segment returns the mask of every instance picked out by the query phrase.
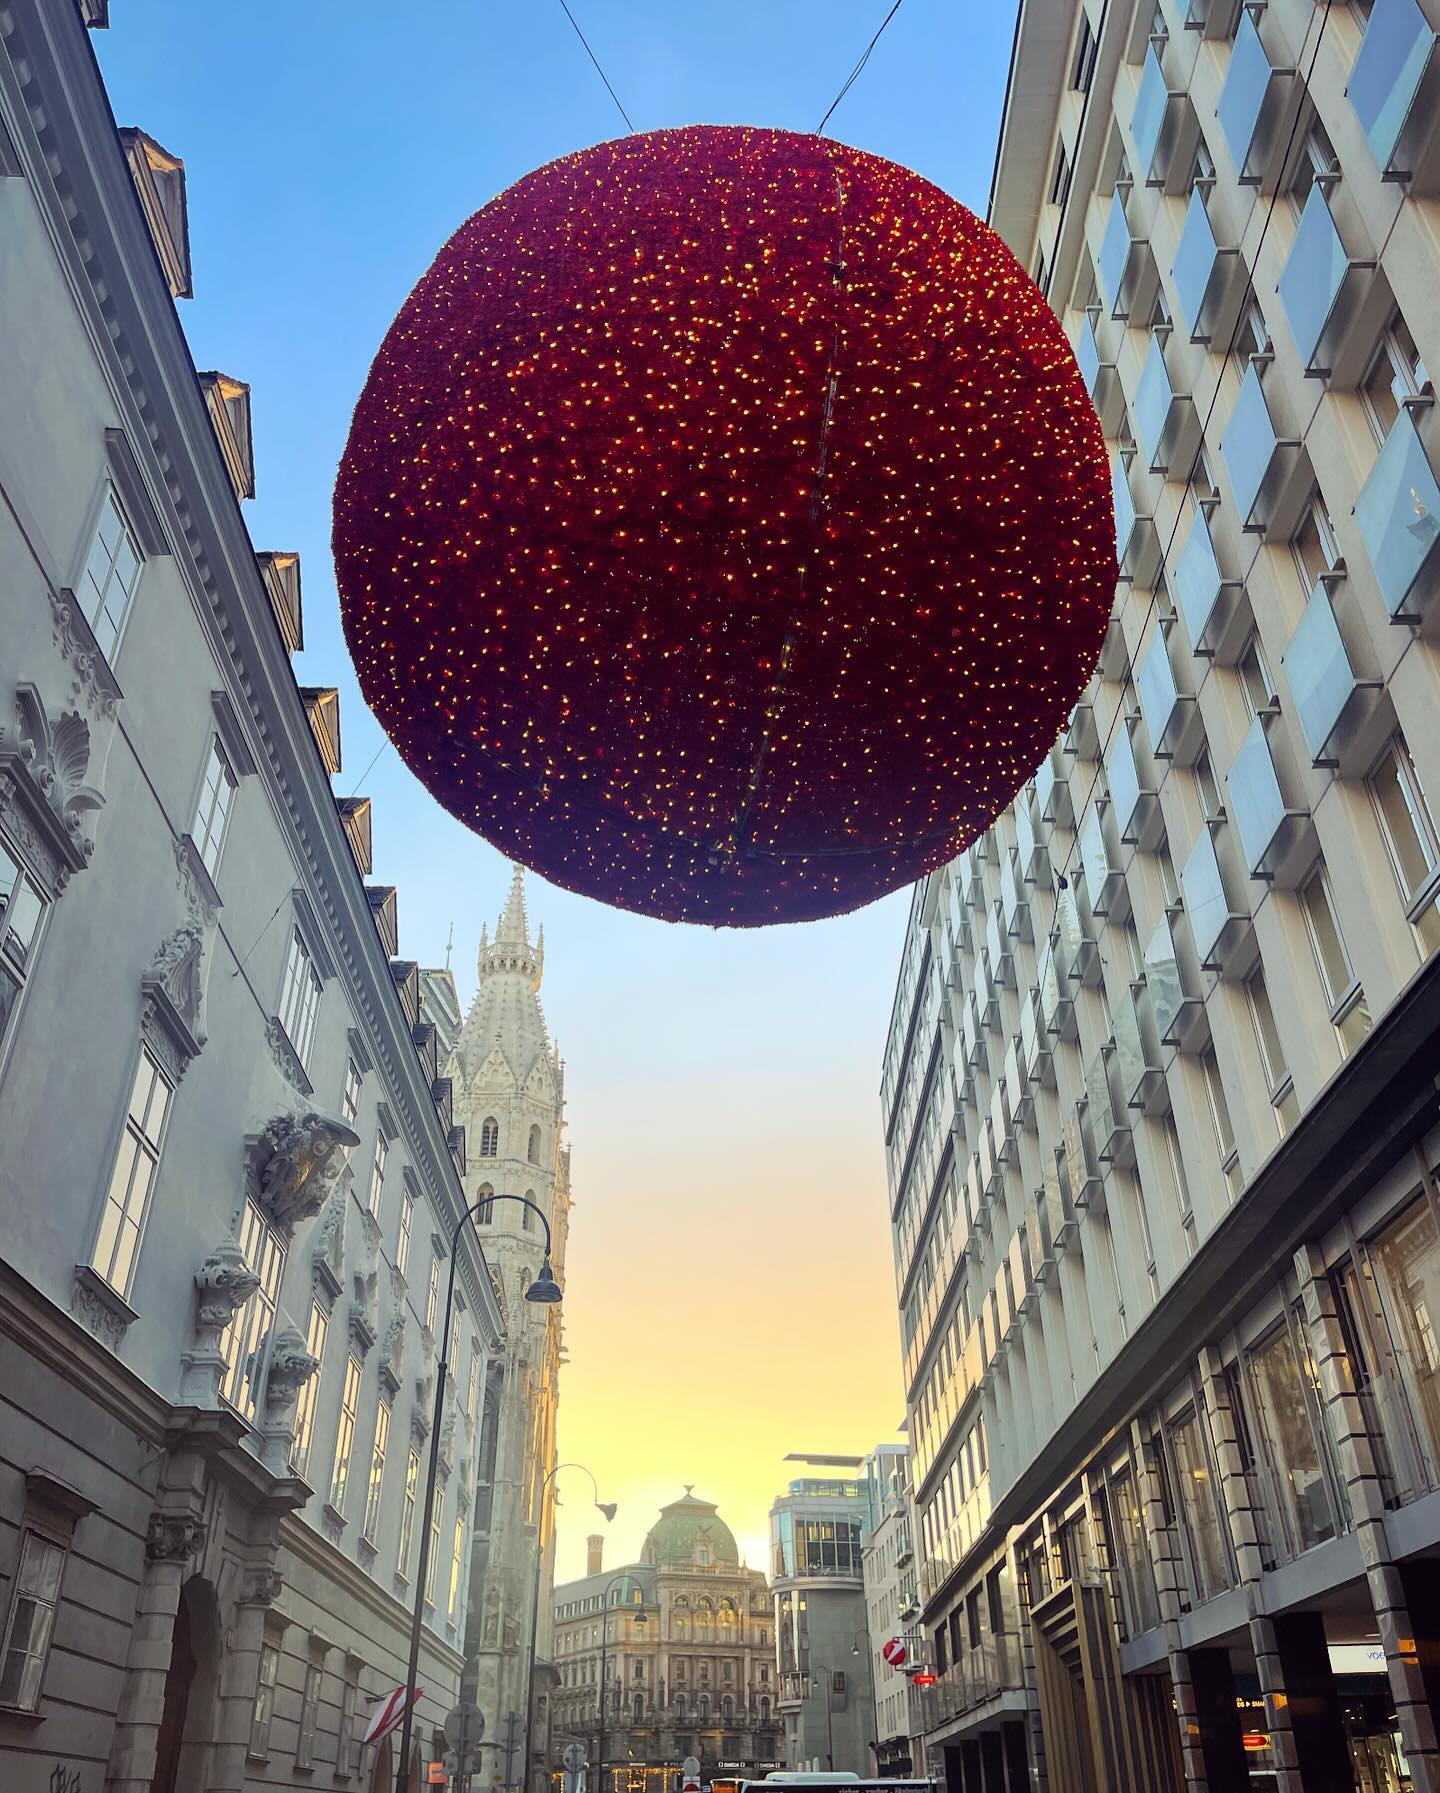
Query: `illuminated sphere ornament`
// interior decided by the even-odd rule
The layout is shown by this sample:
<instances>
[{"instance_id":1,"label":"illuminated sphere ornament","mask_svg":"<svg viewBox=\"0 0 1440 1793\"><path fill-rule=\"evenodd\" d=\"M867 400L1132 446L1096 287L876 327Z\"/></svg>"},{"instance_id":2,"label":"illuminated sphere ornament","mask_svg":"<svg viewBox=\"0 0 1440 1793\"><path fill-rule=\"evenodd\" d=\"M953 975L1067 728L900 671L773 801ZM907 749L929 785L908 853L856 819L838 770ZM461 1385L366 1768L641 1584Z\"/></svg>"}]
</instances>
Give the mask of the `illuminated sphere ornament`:
<instances>
[{"instance_id":1,"label":"illuminated sphere ornament","mask_svg":"<svg viewBox=\"0 0 1440 1793\"><path fill-rule=\"evenodd\" d=\"M1100 427L1059 322L1001 239L961 205L902 167L819 137L753 128L697 127L630 136L566 157L524 178L473 216L442 250L388 331L358 405L335 492L334 541L344 623L365 695L405 761L447 809L508 854L559 884L653 916L732 926L808 919L853 909L945 862L987 826L1043 758L1095 666L1115 591L1116 555L1110 476Z\"/></svg>"}]
</instances>

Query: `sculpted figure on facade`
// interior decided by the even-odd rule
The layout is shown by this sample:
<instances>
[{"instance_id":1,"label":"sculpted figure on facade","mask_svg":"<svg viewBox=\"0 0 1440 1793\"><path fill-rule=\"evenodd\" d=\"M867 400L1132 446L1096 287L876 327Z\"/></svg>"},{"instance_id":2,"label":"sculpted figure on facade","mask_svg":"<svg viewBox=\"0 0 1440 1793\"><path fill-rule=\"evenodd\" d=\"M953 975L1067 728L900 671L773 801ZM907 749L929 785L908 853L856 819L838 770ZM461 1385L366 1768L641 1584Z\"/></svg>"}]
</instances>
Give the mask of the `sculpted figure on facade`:
<instances>
[{"instance_id":1,"label":"sculpted figure on facade","mask_svg":"<svg viewBox=\"0 0 1440 1793\"><path fill-rule=\"evenodd\" d=\"M313 1111L278 1115L267 1124L251 1147L251 1166L256 1179L259 1200L275 1224L288 1230L319 1213L329 1198L335 1182L346 1165L345 1149L359 1145L359 1136L344 1122Z\"/></svg>"}]
</instances>

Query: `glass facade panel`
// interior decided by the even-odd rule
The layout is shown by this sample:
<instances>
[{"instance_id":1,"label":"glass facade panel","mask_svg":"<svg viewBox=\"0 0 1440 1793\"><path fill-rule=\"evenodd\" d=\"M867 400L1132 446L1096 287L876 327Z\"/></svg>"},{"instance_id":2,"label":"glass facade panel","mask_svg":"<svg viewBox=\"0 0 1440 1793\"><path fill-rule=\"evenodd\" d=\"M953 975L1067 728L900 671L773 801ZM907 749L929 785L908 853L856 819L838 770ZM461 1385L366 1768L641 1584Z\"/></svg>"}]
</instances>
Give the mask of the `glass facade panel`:
<instances>
[{"instance_id":1,"label":"glass facade panel","mask_svg":"<svg viewBox=\"0 0 1440 1793\"><path fill-rule=\"evenodd\" d=\"M1137 687L1141 711L1156 752L1162 751L1167 736L1176 716L1179 695L1170 661L1164 631L1156 627L1138 669Z\"/></svg>"},{"instance_id":2,"label":"glass facade panel","mask_svg":"<svg viewBox=\"0 0 1440 1793\"><path fill-rule=\"evenodd\" d=\"M1252 362L1247 368L1224 435L1220 445L1242 524L1248 523L1254 513L1277 449L1277 440L1257 367Z\"/></svg>"},{"instance_id":3,"label":"glass facade panel","mask_svg":"<svg viewBox=\"0 0 1440 1793\"><path fill-rule=\"evenodd\" d=\"M1313 759L1321 760L1356 685L1355 676L1324 585L1317 583L1284 656L1292 695L1304 737Z\"/></svg>"},{"instance_id":4,"label":"glass facade panel","mask_svg":"<svg viewBox=\"0 0 1440 1793\"><path fill-rule=\"evenodd\" d=\"M1136 166L1142 178L1147 178L1153 168L1167 109L1168 97L1166 83L1154 43L1148 47L1131 122L1131 129L1136 151Z\"/></svg>"},{"instance_id":5,"label":"glass facade panel","mask_svg":"<svg viewBox=\"0 0 1440 1793\"><path fill-rule=\"evenodd\" d=\"M1410 1394L1415 1420L1428 1453L1432 1486L1440 1463L1440 1354L1435 1331L1435 1312L1440 1312L1440 1235L1424 1201L1415 1203L1394 1227L1373 1243L1372 1252L1383 1283L1391 1334Z\"/></svg>"},{"instance_id":6,"label":"glass facade panel","mask_svg":"<svg viewBox=\"0 0 1440 1793\"><path fill-rule=\"evenodd\" d=\"M1175 592L1186 626L1192 648L1199 648L1219 600L1223 581L1204 510L1197 508L1189 535L1175 570L1174 583Z\"/></svg>"},{"instance_id":7,"label":"glass facade panel","mask_svg":"<svg viewBox=\"0 0 1440 1793\"><path fill-rule=\"evenodd\" d=\"M1349 261L1334 224L1324 190L1318 185L1311 186L1286 266L1277 287L1302 364L1308 371L1313 365L1348 271Z\"/></svg>"},{"instance_id":8,"label":"glass facade panel","mask_svg":"<svg viewBox=\"0 0 1440 1793\"><path fill-rule=\"evenodd\" d=\"M1389 166L1433 48L1435 35L1415 0L1375 0L1346 91L1381 170Z\"/></svg>"},{"instance_id":9,"label":"glass facade panel","mask_svg":"<svg viewBox=\"0 0 1440 1793\"><path fill-rule=\"evenodd\" d=\"M1132 1635L1155 1628L1160 1622L1153 1567L1145 1534L1142 1514L1133 1476L1128 1469L1112 1479L1110 1486L1116 1533L1116 1542L1127 1617Z\"/></svg>"},{"instance_id":10,"label":"glass facade panel","mask_svg":"<svg viewBox=\"0 0 1440 1793\"><path fill-rule=\"evenodd\" d=\"M1112 315L1120 315L1131 244L1131 235L1122 192L1118 188L1113 197L1097 263L1097 274L1103 298Z\"/></svg>"},{"instance_id":11,"label":"glass facade panel","mask_svg":"<svg viewBox=\"0 0 1440 1793\"><path fill-rule=\"evenodd\" d=\"M1250 12L1242 12L1225 81L1217 108L1217 116L1237 173L1243 181L1272 78L1272 67Z\"/></svg>"},{"instance_id":12,"label":"glass facade panel","mask_svg":"<svg viewBox=\"0 0 1440 1793\"><path fill-rule=\"evenodd\" d=\"M1440 489L1411 414L1407 409L1397 416L1371 473L1356 502L1355 514L1389 614L1395 618L1406 613L1406 601L1440 538Z\"/></svg>"},{"instance_id":13,"label":"glass facade panel","mask_svg":"<svg viewBox=\"0 0 1440 1793\"><path fill-rule=\"evenodd\" d=\"M1112 465L1112 490L1114 501L1116 520L1117 559L1123 564L1129 549L1136 523L1136 512L1124 462L1117 455Z\"/></svg>"},{"instance_id":14,"label":"glass facade panel","mask_svg":"<svg viewBox=\"0 0 1440 1793\"><path fill-rule=\"evenodd\" d=\"M1136 436L1147 465L1157 471L1164 463L1167 436L1174 396L1160 337L1152 335L1143 365L1132 408Z\"/></svg>"},{"instance_id":15,"label":"glass facade panel","mask_svg":"<svg viewBox=\"0 0 1440 1793\"><path fill-rule=\"evenodd\" d=\"M1170 1434L1175 1459L1179 1498L1188 1544L1194 1583L1192 1593L1196 1604L1212 1599L1230 1584L1228 1559L1212 1475L1198 1415L1192 1410L1175 1423Z\"/></svg>"},{"instance_id":16,"label":"glass facade panel","mask_svg":"<svg viewBox=\"0 0 1440 1793\"><path fill-rule=\"evenodd\" d=\"M1227 775L1232 814L1238 830L1247 865L1253 873L1262 870L1286 819L1286 806L1277 778L1262 717L1254 716Z\"/></svg>"},{"instance_id":17,"label":"glass facade panel","mask_svg":"<svg viewBox=\"0 0 1440 1793\"><path fill-rule=\"evenodd\" d=\"M1101 363L1100 352L1092 319L1086 314L1075 349L1076 361L1087 390L1093 397Z\"/></svg>"},{"instance_id":18,"label":"glass facade panel","mask_svg":"<svg viewBox=\"0 0 1440 1793\"><path fill-rule=\"evenodd\" d=\"M1191 194L1173 268L1173 275L1181 320L1192 338L1202 334L1206 302L1215 268L1218 250L1203 193L1198 189Z\"/></svg>"},{"instance_id":19,"label":"glass facade panel","mask_svg":"<svg viewBox=\"0 0 1440 1793\"><path fill-rule=\"evenodd\" d=\"M1168 916L1162 916L1144 951L1144 972L1153 1016L1162 1043L1170 1040L1186 999Z\"/></svg>"},{"instance_id":20,"label":"glass facade panel","mask_svg":"<svg viewBox=\"0 0 1440 1793\"><path fill-rule=\"evenodd\" d=\"M1086 886L1093 906L1099 900L1113 869L1105 837L1101 811L1098 805L1090 805L1081 828L1079 841L1081 860Z\"/></svg>"},{"instance_id":21,"label":"glass facade panel","mask_svg":"<svg viewBox=\"0 0 1440 1793\"><path fill-rule=\"evenodd\" d=\"M1109 786L1121 840L1127 840L1132 836L1138 820L1137 815L1141 798L1140 777L1130 730L1122 721L1115 734L1107 770Z\"/></svg>"},{"instance_id":22,"label":"glass facade panel","mask_svg":"<svg viewBox=\"0 0 1440 1793\"><path fill-rule=\"evenodd\" d=\"M1201 832L1181 875L1184 906L1189 919L1196 950L1202 964L1208 964L1222 937L1231 914L1210 830L1206 826Z\"/></svg>"},{"instance_id":23,"label":"glass facade panel","mask_svg":"<svg viewBox=\"0 0 1440 1793\"><path fill-rule=\"evenodd\" d=\"M1288 1325L1284 1322L1248 1354L1264 1445L1274 1482L1289 1555L1294 1556L1336 1535L1335 1516L1299 1365Z\"/></svg>"}]
</instances>

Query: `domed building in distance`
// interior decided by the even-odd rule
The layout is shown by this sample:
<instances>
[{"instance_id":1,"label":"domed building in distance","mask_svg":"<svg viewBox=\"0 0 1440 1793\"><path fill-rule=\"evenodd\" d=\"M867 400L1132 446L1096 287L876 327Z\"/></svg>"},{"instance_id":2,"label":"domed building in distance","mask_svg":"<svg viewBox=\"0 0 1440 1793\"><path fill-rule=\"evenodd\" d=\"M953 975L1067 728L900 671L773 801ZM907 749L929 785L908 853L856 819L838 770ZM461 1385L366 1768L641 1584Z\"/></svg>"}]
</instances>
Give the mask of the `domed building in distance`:
<instances>
[{"instance_id":1,"label":"domed building in distance","mask_svg":"<svg viewBox=\"0 0 1440 1793\"><path fill-rule=\"evenodd\" d=\"M600 1536L590 1538L587 1576L554 1589L554 1665L558 1676L549 1723L555 1761L569 1743L582 1744L592 1768L590 1787L604 1793L670 1793L685 1757L699 1757L703 1776L761 1773L782 1765L782 1728L777 1715L773 1612L765 1574L742 1564L734 1536L715 1507L686 1488L682 1497L662 1508L636 1563L605 1569Z\"/></svg>"}]
</instances>

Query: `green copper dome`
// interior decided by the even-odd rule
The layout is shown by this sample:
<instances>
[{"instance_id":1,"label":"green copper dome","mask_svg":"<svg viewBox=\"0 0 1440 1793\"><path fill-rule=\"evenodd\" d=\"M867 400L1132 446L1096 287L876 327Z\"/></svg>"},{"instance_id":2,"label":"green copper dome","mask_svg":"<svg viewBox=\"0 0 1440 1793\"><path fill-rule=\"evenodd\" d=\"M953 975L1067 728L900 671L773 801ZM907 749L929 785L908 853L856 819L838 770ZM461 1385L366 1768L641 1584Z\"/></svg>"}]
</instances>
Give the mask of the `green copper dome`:
<instances>
[{"instance_id":1,"label":"green copper dome","mask_svg":"<svg viewBox=\"0 0 1440 1793\"><path fill-rule=\"evenodd\" d=\"M642 1551L642 1561L656 1565L739 1565L739 1553L733 1534L718 1514L715 1504L695 1498L687 1485L683 1498L662 1508L660 1518L647 1535Z\"/></svg>"}]
</instances>

